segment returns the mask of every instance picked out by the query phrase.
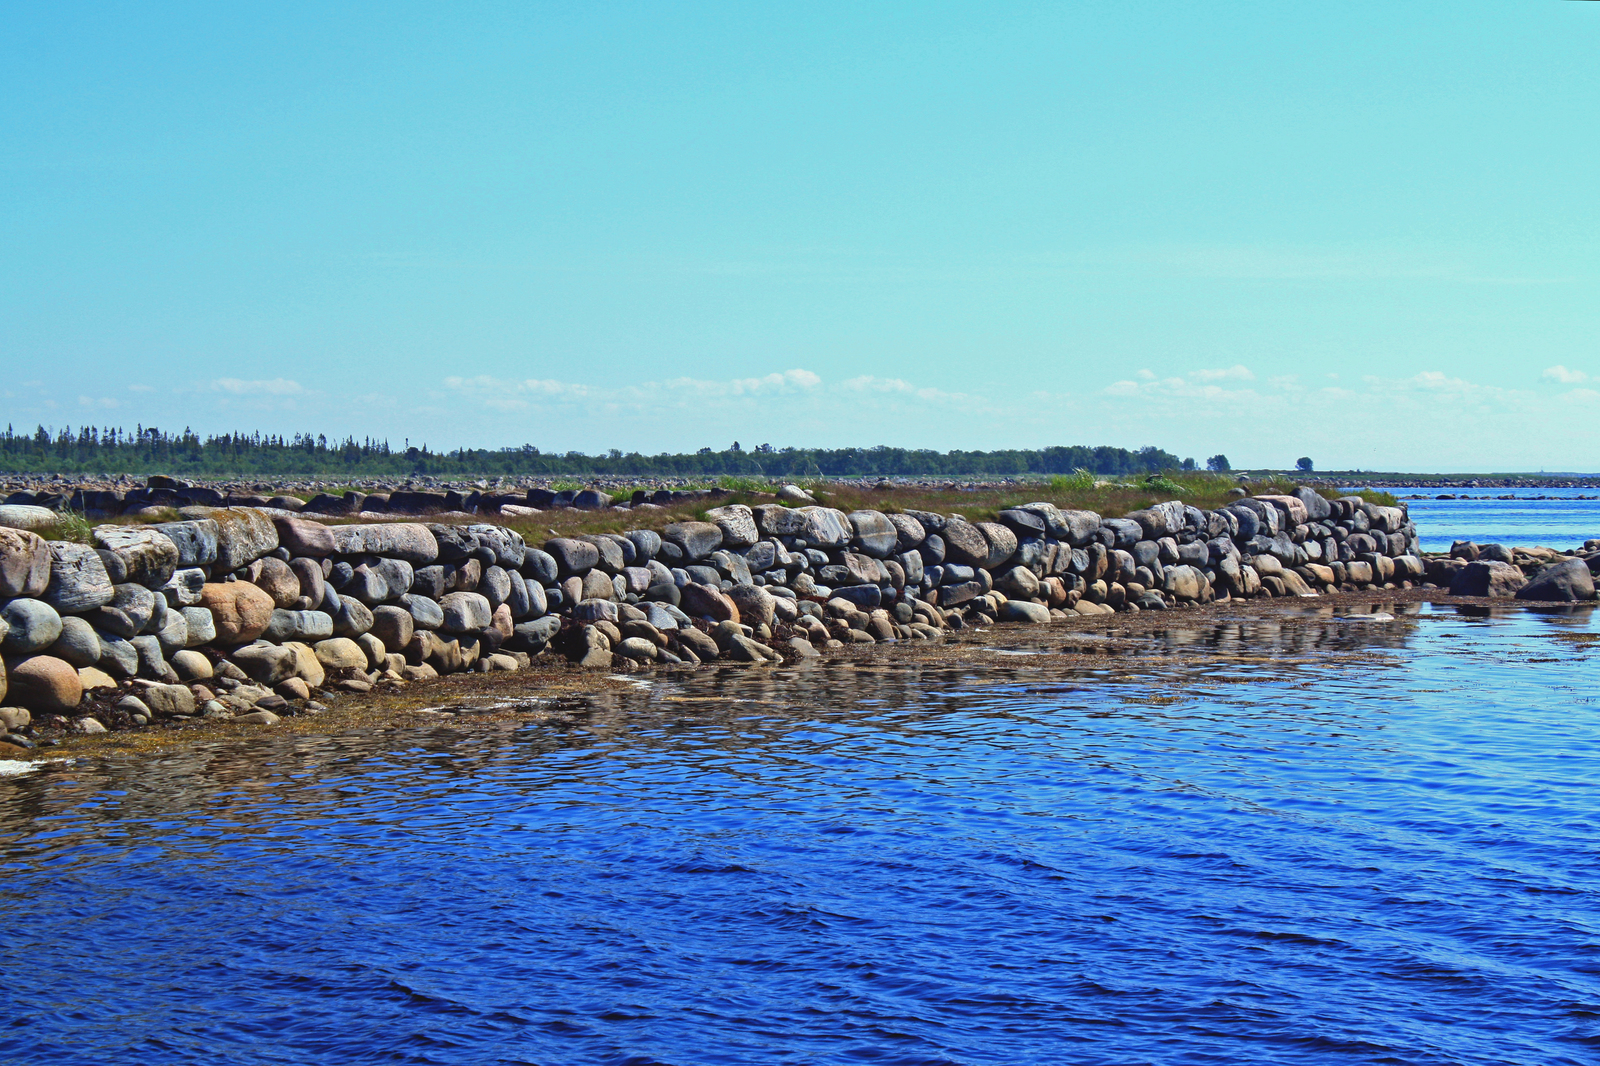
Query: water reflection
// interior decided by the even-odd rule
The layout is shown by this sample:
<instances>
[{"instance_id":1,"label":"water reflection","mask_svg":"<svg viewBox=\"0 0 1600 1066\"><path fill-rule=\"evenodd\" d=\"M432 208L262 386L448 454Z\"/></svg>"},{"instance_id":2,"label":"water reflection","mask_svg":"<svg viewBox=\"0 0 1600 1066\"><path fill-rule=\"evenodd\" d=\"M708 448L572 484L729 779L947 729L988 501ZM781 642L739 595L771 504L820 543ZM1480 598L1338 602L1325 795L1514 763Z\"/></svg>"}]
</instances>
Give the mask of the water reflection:
<instances>
[{"instance_id":1,"label":"water reflection","mask_svg":"<svg viewBox=\"0 0 1600 1066\"><path fill-rule=\"evenodd\" d=\"M1356 612L1309 607L1275 616L1177 616L1147 630L997 631L968 653L677 675L583 699L554 721L441 715L342 737L267 735L201 744L152 758L89 760L0 781L1 960L15 1026L0 1033L0 1060L147 1062L1080 1062L1581 1062L1597 985L1587 956L1597 895L1593 812L1600 730L1590 719L1592 612L1459 611L1376 602Z\"/></svg>"}]
</instances>

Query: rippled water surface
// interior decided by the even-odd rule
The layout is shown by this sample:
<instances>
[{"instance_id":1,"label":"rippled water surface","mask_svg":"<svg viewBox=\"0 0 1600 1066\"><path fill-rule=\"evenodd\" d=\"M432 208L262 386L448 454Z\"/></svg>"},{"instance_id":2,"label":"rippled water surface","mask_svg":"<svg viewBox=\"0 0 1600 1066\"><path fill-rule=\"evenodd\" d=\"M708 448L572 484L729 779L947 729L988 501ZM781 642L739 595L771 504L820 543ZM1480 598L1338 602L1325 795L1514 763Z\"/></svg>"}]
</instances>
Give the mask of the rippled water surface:
<instances>
[{"instance_id":1,"label":"rippled water surface","mask_svg":"<svg viewBox=\"0 0 1600 1066\"><path fill-rule=\"evenodd\" d=\"M1592 1063L1600 1049L1600 712L1589 613L1471 615L1425 606L1420 614L1266 621L1174 618L1168 630L1107 645L1090 666L1055 654L1069 637L1025 635L964 665L828 663L811 669L706 673L602 696L567 724L452 720L358 737L265 735L134 761L87 760L0 779L1 1061L94 1063Z\"/></svg>"},{"instance_id":2,"label":"rippled water surface","mask_svg":"<svg viewBox=\"0 0 1600 1066\"><path fill-rule=\"evenodd\" d=\"M1411 518L1417 523L1423 551L1447 551L1454 540L1513 545L1541 545L1561 550L1580 548L1586 539L1600 538L1600 501L1592 487L1580 489L1545 488L1539 489L1461 489L1446 491L1395 487L1387 490L1406 501ZM1435 499L1440 495L1458 495L1454 500ZM1420 494L1422 499L1408 498Z\"/></svg>"}]
</instances>

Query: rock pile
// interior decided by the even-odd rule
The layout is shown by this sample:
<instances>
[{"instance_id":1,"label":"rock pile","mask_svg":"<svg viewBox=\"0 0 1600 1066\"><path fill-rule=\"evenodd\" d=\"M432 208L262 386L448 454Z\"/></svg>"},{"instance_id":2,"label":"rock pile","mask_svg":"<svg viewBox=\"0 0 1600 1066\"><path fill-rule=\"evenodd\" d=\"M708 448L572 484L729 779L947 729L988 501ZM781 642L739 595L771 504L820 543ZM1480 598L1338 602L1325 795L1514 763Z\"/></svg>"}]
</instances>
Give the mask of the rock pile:
<instances>
[{"instance_id":1,"label":"rock pile","mask_svg":"<svg viewBox=\"0 0 1600 1066\"><path fill-rule=\"evenodd\" d=\"M1560 552L1540 547L1527 548L1459 541L1453 544L1447 556L1428 559L1427 580L1457 595L1483 597L1513 597L1521 600L1551 602L1580 602L1596 600L1594 572L1600 569L1600 540L1588 540L1580 552Z\"/></svg>"},{"instance_id":2,"label":"rock pile","mask_svg":"<svg viewBox=\"0 0 1600 1066\"><path fill-rule=\"evenodd\" d=\"M846 512L810 503L723 506L658 530L552 538L536 548L498 524L397 522L327 525L279 509L189 507L179 521L94 527L91 544L44 540L26 529L0 529L0 700L22 714L67 716L85 730L200 715L269 724L326 689L360 691L468 670L519 670L543 652L598 669L722 661L771 663L853 643L938 639L949 629L991 621L1043 623L1078 615L1167 608L1234 597L1315 595L1326 589L1406 588L1427 578L1481 581L1487 595L1546 587L1554 598L1594 596L1583 561L1527 579L1525 560L1457 557L1424 564L1406 511L1352 497L1330 500L1304 487L1293 495L1244 497L1210 512L1172 500L1116 519L1033 502L975 522L959 514Z\"/></svg>"}]
</instances>

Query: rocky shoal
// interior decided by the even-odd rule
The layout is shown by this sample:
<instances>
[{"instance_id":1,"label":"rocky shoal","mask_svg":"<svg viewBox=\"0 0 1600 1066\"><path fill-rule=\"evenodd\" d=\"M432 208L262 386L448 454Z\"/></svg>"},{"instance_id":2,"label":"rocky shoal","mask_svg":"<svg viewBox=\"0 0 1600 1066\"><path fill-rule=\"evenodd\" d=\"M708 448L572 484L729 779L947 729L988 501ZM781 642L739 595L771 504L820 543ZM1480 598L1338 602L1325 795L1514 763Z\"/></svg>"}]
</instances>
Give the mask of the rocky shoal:
<instances>
[{"instance_id":1,"label":"rocky shoal","mask_svg":"<svg viewBox=\"0 0 1600 1066\"><path fill-rule=\"evenodd\" d=\"M365 692L454 673L526 670L542 655L611 671L730 662L758 665L810 657L847 645L940 640L952 629L998 622L1045 624L1075 617L1176 608L1253 597L1314 597L1328 592L1436 587L1459 595L1578 602L1594 600L1600 540L1571 553L1460 543L1447 554L1423 556L1407 510L1301 488L1291 495L1244 496L1214 511L1169 501L1115 519L1040 502L1000 511L995 522L922 511L844 511L805 502L796 488L784 504L716 506L700 521L527 543L517 530L482 521L326 524L287 508L183 504L172 521L96 525L86 543L41 538L47 508L21 503L0 507L0 746L24 752L54 731L97 732L202 717L271 726L284 715L317 711L329 691Z\"/></svg>"}]
</instances>

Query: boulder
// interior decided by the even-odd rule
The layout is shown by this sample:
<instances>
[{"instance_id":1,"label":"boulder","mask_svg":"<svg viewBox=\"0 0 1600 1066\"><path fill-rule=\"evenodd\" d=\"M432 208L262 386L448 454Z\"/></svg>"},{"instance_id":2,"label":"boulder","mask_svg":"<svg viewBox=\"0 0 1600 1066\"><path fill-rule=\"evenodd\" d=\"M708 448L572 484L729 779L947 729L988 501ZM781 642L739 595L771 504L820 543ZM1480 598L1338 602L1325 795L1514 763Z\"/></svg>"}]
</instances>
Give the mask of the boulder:
<instances>
[{"instance_id":1,"label":"boulder","mask_svg":"<svg viewBox=\"0 0 1600 1066\"><path fill-rule=\"evenodd\" d=\"M545 542L543 551L555 560L560 577L585 574L600 563L600 548L592 542L573 538L558 537Z\"/></svg>"},{"instance_id":2,"label":"boulder","mask_svg":"<svg viewBox=\"0 0 1600 1066\"><path fill-rule=\"evenodd\" d=\"M171 656L169 661L180 678L185 681L207 680L213 677L214 671L210 660L201 652L190 649L176 652Z\"/></svg>"},{"instance_id":3,"label":"boulder","mask_svg":"<svg viewBox=\"0 0 1600 1066\"><path fill-rule=\"evenodd\" d=\"M117 677L132 677L137 673L139 664L137 649L126 639L108 634L97 634L101 648L101 659L96 663L97 667Z\"/></svg>"},{"instance_id":4,"label":"boulder","mask_svg":"<svg viewBox=\"0 0 1600 1066\"><path fill-rule=\"evenodd\" d=\"M78 673L81 686L85 692L95 689L114 689L118 687L116 680L106 673L93 666L78 667Z\"/></svg>"},{"instance_id":5,"label":"boulder","mask_svg":"<svg viewBox=\"0 0 1600 1066\"><path fill-rule=\"evenodd\" d=\"M349 637L354 637L369 631L373 624L373 612L357 598L330 593L325 597L324 606L332 621L334 635Z\"/></svg>"},{"instance_id":6,"label":"boulder","mask_svg":"<svg viewBox=\"0 0 1600 1066\"><path fill-rule=\"evenodd\" d=\"M580 667L590 669L603 669L610 668L612 664L612 654L609 638L597 628L592 626L584 626L575 631L568 648L568 657Z\"/></svg>"},{"instance_id":7,"label":"boulder","mask_svg":"<svg viewBox=\"0 0 1600 1066\"><path fill-rule=\"evenodd\" d=\"M752 585L736 585L722 594L731 601L737 611L737 616L742 623L752 626L763 624L771 626L775 617L775 598L764 588Z\"/></svg>"},{"instance_id":8,"label":"boulder","mask_svg":"<svg viewBox=\"0 0 1600 1066\"><path fill-rule=\"evenodd\" d=\"M721 590L697 583L689 583L681 589L681 609L691 617L706 617L718 622L727 620L740 621L740 612L733 602Z\"/></svg>"},{"instance_id":9,"label":"boulder","mask_svg":"<svg viewBox=\"0 0 1600 1066\"><path fill-rule=\"evenodd\" d=\"M102 655L101 640L87 620L74 616L70 616L61 619L61 632L53 644L45 652L81 668L99 665Z\"/></svg>"},{"instance_id":10,"label":"boulder","mask_svg":"<svg viewBox=\"0 0 1600 1066\"><path fill-rule=\"evenodd\" d=\"M298 576L285 561L275 557L268 557L260 560L260 570L254 579L254 583L271 597L278 608L290 608L301 595L301 588Z\"/></svg>"},{"instance_id":11,"label":"boulder","mask_svg":"<svg viewBox=\"0 0 1600 1066\"><path fill-rule=\"evenodd\" d=\"M643 662L655 661L659 658L661 650L657 644L641 637L626 637L615 648L616 653L626 658Z\"/></svg>"},{"instance_id":12,"label":"boulder","mask_svg":"<svg viewBox=\"0 0 1600 1066\"><path fill-rule=\"evenodd\" d=\"M663 543L676 545L689 562L705 558L722 546L723 532L720 526L709 522L690 521L670 524L662 530Z\"/></svg>"},{"instance_id":13,"label":"boulder","mask_svg":"<svg viewBox=\"0 0 1600 1066\"><path fill-rule=\"evenodd\" d=\"M177 569L212 567L217 562L220 527L214 519L207 518L175 522L154 524L148 528L165 536L172 542L177 552Z\"/></svg>"},{"instance_id":14,"label":"boulder","mask_svg":"<svg viewBox=\"0 0 1600 1066\"><path fill-rule=\"evenodd\" d=\"M279 608L272 610L267 628L262 633L263 639L275 643L283 643L291 641L310 642L332 637L334 633L334 620L330 614L320 611L293 611Z\"/></svg>"},{"instance_id":15,"label":"boulder","mask_svg":"<svg viewBox=\"0 0 1600 1066\"><path fill-rule=\"evenodd\" d=\"M439 603L443 616L443 622L440 628L445 632L455 634L477 633L490 626L492 619L492 610L486 598L480 594L472 592L447 593Z\"/></svg>"},{"instance_id":16,"label":"boulder","mask_svg":"<svg viewBox=\"0 0 1600 1066\"><path fill-rule=\"evenodd\" d=\"M1505 562L1480 560L1468 563L1457 572L1450 585L1449 594L1454 595L1497 598L1508 598L1516 594L1527 582L1522 571L1514 565Z\"/></svg>"},{"instance_id":17,"label":"boulder","mask_svg":"<svg viewBox=\"0 0 1600 1066\"><path fill-rule=\"evenodd\" d=\"M329 526L307 519L276 516L273 520L279 539L279 545L287 549L292 556L320 559L336 554L335 539Z\"/></svg>"},{"instance_id":18,"label":"boulder","mask_svg":"<svg viewBox=\"0 0 1600 1066\"><path fill-rule=\"evenodd\" d=\"M0 618L5 624L5 634L0 646L8 654L32 654L44 651L56 642L63 632L62 617L49 605L37 599L20 598L11 600L0 607Z\"/></svg>"},{"instance_id":19,"label":"boulder","mask_svg":"<svg viewBox=\"0 0 1600 1066\"><path fill-rule=\"evenodd\" d=\"M991 570L1001 566L1016 554L1018 547L1017 534L1004 524L993 522L980 522L975 524L984 537L988 545L987 555L980 565Z\"/></svg>"},{"instance_id":20,"label":"boulder","mask_svg":"<svg viewBox=\"0 0 1600 1066\"><path fill-rule=\"evenodd\" d=\"M369 658L366 652L356 641L341 637L321 640L312 647L317 659L325 669L332 670L345 669L366 670L369 665Z\"/></svg>"},{"instance_id":21,"label":"boulder","mask_svg":"<svg viewBox=\"0 0 1600 1066\"><path fill-rule=\"evenodd\" d=\"M169 607L184 607L198 604L202 589L207 579L206 570L197 567L176 570L168 582L156 590L164 599Z\"/></svg>"},{"instance_id":22,"label":"boulder","mask_svg":"<svg viewBox=\"0 0 1600 1066\"><path fill-rule=\"evenodd\" d=\"M1015 566L1000 573L995 580L995 588L1010 598L1027 600L1039 596L1040 582L1038 576L1025 566Z\"/></svg>"},{"instance_id":23,"label":"boulder","mask_svg":"<svg viewBox=\"0 0 1600 1066\"><path fill-rule=\"evenodd\" d=\"M269 687L295 674L297 664L295 651L289 647L264 643L257 643L238 648L228 658L253 681Z\"/></svg>"},{"instance_id":24,"label":"boulder","mask_svg":"<svg viewBox=\"0 0 1600 1066\"><path fill-rule=\"evenodd\" d=\"M26 708L35 713L63 713L76 708L81 701L83 692L82 682L75 667L63 660L50 655L34 655L6 659L8 685L5 697L8 703Z\"/></svg>"},{"instance_id":25,"label":"boulder","mask_svg":"<svg viewBox=\"0 0 1600 1066\"><path fill-rule=\"evenodd\" d=\"M148 527L111 525L101 525L92 530L92 540L113 584L132 583L158 589L170 580L178 566L178 549L167 536Z\"/></svg>"},{"instance_id":26,"label":"boulder","mask_svg":"<svg viewBox=\"0 0 1600 1066\"><path fill-rule=\"evenodd\" d=\"M206 516L217 524L217 556L215 567L224 572L236 571L267 555L279 546L277 532L270 515L261 509L249 507L211 510Z\"/></svg>"},{"instance_id":27,"label":"boulder","mask_svg":"<svg viewBox=\"0 0 1600 1066\"><path fill-rule=\"evenodd\" d=\"M34 531L50 530L62 519L60 514L48 508L25 504L0 505L0 527Z\"/></svg>"},{"instance_id":28,"label":"boulder","mask_svg":"<svg viewBox=\"0 0 1600 1066\"><path fill-rule=\"evenodd\" d=\"M947 558L958 563L976 567L984 565L990 554L990 543L979 528L958 515L950 515L946 526L940 535L947 549Z\"/></svg>"},{"instance_id":29,"label":"boulder","mask_svg":"<svg viewBox=\"0 0 1600 1066\"><path fill-rule=\"evenodd\" d=\"M143 585L124 583L115 586L113 600L90 615L92 623L99 629L129 639L148 632L159 608L165 608L165 601Z\"/></svg>"},{"instance_id":30,"label":"boulder","mask_svg":"<svg viewBox=\"0 0 1600 1066\"><path fill-rule=\"evenodd\" d=\"M372 610L373 620L370 632L388 648L402 648L410 643L416 628L414 617L405 607L384 605ZM442 625L442 610L440 622Z\"/></svg>"},{"instance_id":31,"label":"boulder","mask_svg":"<svg viewBox=\"0 0 1600 1066\"><path fill-rule=\"evenodd\" d=\"M405 561L414 567L430 565L439 558L439 544L428 527L419 523L387 523L382 524L337 526L327 527L333 537L336 555L373 555Z\"/></svg>"},{"instance_id":32,"label":"boulder","mask_svg":"<svg viewBox=\"0 0 1600 1066\"><path fill-rule=\"evenodd\" d=\"M168 684L150 684L137 687L139 699L153 715L163 717L178 715L192 716L196 711L196 701L193 691L184 685Z\"/></svg>"},{"instance_id":33,"label":"boulder","mask_svg":"<svg viewBox=\"0 0 1600 1066\"><path fill-rule=\"evenodd\" d=\"M114 597L113 586L100 555L91 546L65 541L47 542L52 556L50 577L45 590L38 597L64 615L84 613L111 602Z\"/></svg>"},{"instance_id":34,"label":"boulder","mask_svg":"<svg viewBox=\"0 0 1600 1066\"><path fill-rule=\"evenodd\" d=\"M398 605L406 610L412 617L414 629L427 631L438 630L444 623L443 611L438 602L412 593L400 598Z\"/></svg>"},{"instance_id":35,"label":"boulder","mask_svg":"<svg viewBox=\"0 0 1600 1066\"><path fill-rule=\"evenodd\" d=\"M769 537L788 536L799 536L805 532L807 517L801 511L775 504L769 504L754 508L753 512L759 529L762 534Z\"/></svg>"},{"instance_id":36,"label":"boulder","mask_svg":"<svg viewBox=\"0 0 1600 1066\"><path fill-rule=\"evenodd\" d=\"M1515 596L1520 600L1555 602L1576 602L1594 600L1597 595L1592 573L1582 558L1570 558L1547 566L1535 574L1524 586L1516 591Z\"/></svg>"},{"instance_id":37,"label":"boulder","mask_svg":"<svg viewBox=\"0 0 1600 1066\"><path fill-rule=\"evenodd\" d=\"M761 537L752 509L742 504L731 504L718 508L710 509L706 513L708 519L719 527L722 533L721 547L732 549L749 547L757 542Z\"/></svg>"},{"instance_id":38,"label":"boulder","mask_svg":"<svg viewBox=\"0 0 1600 1066\"><path fill-rule=\"evenodd\" d=\"M1300 486L1293 494L1302 504L1305 508L1308 522L1320 522L1329 519L1332 513L1332 506L1330 502L1308 486Z\"/></svg>"},{"instance_id":39,"label":"boulder","mask_svg":"<svg viewBox=\"0 0 1600 1066\"><path fill-rule=\"evenodd\" d=\"M193 606L178 609L185 619L188 635L188 646L192 648L214 642L217 638L214 615L205 606Z\"/></svg>"},{"instance_id":40,"label":"boulder","mask_svg":"<svg viewBox=\"0 0 1600 1066\"><path fill-rule=\"evenodd\" d=\"M44 592L50 581L51 569L51 553L48 543L33 532L0 527L0 600L18 597L37 597Z\"/></svg>"},{"instance_id":41,"label":"boulder","mask_svg":"<svg viewBox=\"0 0 1600 1066\"><path fill-rule=\"evenodd\" d=\"M224 583L208 583L203 589L199 606L208 611L212 618L217 640L224 645L244 644L259 638L271 622L274 605L270 596L250 582L237 581Z\"/></svg>"},{"instance_id":42,"label":"boulder","mask_svg":"<svg viewBox=\"0 0 1600 1066\"><path fill-rule=\"evenodd\" d=\"M1043 624L1051 622L1049 608L1043 604L1035 603L1024 600L1007 600L1001 607L997 618L1001 621L1022 622L1034 624Z\"/></svg>"},{"instance_id":43,"label":"boulder","mask_svg":"<svg viewBox=\"0 0 1600 1066\"><path fill-rule=\"evenodd\" d=\"M1168 568L1163 579L1163 590L1180 600L1197 601L1201 598L1207 586L1205 575L1198 569L1190 565L1179 565Z\"/></svg>"},{"instance_id":44,"label":"boulder","mask_svg":"<svg viewBox=\"0 0 1600 1066\"><path fill-rule=\"evenodd\" d=\"M853 535L853 528L845 513L834 508L819 506L807 506L798 509L798 513L805 516L805 525L799 536L808 546L815 548L841 547L847 544Z\"/></svg>"},{"instance_id":45,"label":"boulder","mask_svg":"<svg viewBox=\"0 0 1600 1066\"><path fill-rule=\"evenodd\" d=\"M181 610L163 609L158 612L153 634L160 645L164 659L168 658L173 654L188 647L189 638L186 619Z\"/></svg>"},{"instance_id":46,"label":"boulder","mask_svg":"<svg viewBox=\"0 0 1600 1066\"><path fill-rule=\"evenodd\" d=\"M853 533L853 540L861 553L879 559L887 558L898 549L901 533L899 529L884 513L873 510L860 510L849 513L847 517Z\"/></svg>"},{"instance_id":47,"label":"boulder","mask_svg":"<svg viewBox=\"0 0 1600 1066\"><path fill-rule=\"evenodd\" d=\"M896 513L885 515L889 522L895 527L897 534L896 548L899 553L911 552L926 540L927 532L920 522L909 514Z\"/></svg>"}]
</instances>

